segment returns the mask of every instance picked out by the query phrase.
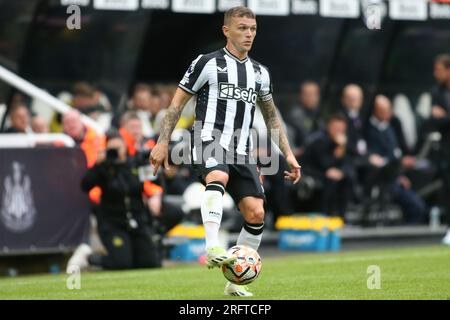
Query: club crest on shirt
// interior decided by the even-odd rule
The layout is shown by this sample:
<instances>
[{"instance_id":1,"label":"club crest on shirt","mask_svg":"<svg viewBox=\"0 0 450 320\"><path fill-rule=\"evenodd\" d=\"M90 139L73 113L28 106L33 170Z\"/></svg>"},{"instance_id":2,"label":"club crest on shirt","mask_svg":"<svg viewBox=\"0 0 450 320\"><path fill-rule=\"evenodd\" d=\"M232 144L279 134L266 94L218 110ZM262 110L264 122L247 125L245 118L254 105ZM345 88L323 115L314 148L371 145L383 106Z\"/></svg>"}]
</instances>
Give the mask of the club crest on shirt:
<instances>
[{"instance_id":1,"label":"club crest on shirt","mask_svg":"<svg viewBox=\"0 0 450 320\"><path fill-rule=\"evenodd\" d=\"M187 71L187 75L189 75L193 73L195 67L196 61L194 61L194 63L193 61Z\"/></svg>"},{"instance_id":2,"label":"club crest on shirt","mask_svg":"<svg viewBox=\"0 0 450 320\"><path fill-rule=\"evenodd\" d=\"M196 59L195 59L191 64L183 77L183 78L180 83L183 85L189 83L190 78L189 78L192 73L194 72L195 66L198 61L200 57Z\"/></svg>"},{"instance_id":3,"label":"club crest on shirt","mask_svg":"<svg viewBox=\"0 0 450 320\"><path fill-rule=\"evenodd\" d=\"M263 83L262 82L262 75L261 70L260 72L259 70L255 72L255 82L259 84Z\"/></svg>"}]
</instances>

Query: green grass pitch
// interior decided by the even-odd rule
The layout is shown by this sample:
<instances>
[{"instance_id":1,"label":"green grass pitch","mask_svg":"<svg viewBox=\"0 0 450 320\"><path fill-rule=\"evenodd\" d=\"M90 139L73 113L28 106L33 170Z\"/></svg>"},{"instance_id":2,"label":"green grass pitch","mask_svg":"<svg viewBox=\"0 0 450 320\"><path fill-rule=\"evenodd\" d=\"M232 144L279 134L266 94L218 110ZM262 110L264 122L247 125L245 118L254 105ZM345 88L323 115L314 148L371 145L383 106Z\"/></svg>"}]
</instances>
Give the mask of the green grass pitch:
<instances>
[{"instance_id":1,"label":"green grass pitch","mask_svg":"<svg viewBox=\"0 0 450 320\"><path fill-rule=\"evenodd\" d=\"M263 258L263 268L260 276L250 287L255 295L254 299L288 299L292 300L313 299L450 299L450 248L441 246L426 246L409 248L356 251L336 253L321 253L295 254L277 257ZM30 276L22 276L14 278L0 278L0 299L167 299L171 300L186 299L243 299L236 297L226 297L222 295L225 279L218 269L209 270L197 264L183 264L156 270L146 270L103 272L91 272L81 273L81 290L69 290L66 286L67 274ZM370 265L377 265L380 269L380 289L368 289L367 281L373 274L367 272Z\"/></svg>"}]
</instances>

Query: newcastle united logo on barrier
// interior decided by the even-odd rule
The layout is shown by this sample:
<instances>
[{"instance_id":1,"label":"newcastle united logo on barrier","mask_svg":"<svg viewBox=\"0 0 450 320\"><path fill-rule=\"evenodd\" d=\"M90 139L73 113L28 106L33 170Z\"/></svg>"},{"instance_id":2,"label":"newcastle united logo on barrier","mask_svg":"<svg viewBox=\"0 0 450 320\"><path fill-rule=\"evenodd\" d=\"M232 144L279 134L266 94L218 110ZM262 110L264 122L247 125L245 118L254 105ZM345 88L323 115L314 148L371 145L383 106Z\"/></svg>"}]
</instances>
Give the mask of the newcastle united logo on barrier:
<instances>
[{"instance_id":1,"label":"newcastle united logo on barrier","mask_svg":"<svg viewBox=\"0 0 450 320\"><path fill-rule=\"evenodd\" d=\"M2 194L1 219L6 228L14 232L24 232L32 226L35 220L36 211L31 190L31 181L29 176L23 174L23 168L24 166L17 162L12 162L12 176L6 176L3 183L4 190Z\"/></svg>"}]
</instances>

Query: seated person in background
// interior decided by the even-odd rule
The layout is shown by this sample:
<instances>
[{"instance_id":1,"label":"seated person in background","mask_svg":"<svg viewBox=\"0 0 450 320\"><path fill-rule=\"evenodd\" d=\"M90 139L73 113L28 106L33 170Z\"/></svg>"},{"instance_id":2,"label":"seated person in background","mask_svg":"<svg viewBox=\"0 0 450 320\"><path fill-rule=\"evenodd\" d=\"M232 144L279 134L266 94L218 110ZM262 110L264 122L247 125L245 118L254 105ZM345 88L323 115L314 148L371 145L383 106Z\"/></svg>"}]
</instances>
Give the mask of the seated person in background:
<instances>
[{"instance_id":1,"label":"seated person in background","mask_svg":"<svg viewBox=\"0 0 450 320\"><path fill-rule=\"evenodd\" d=\"M348 147L350 152L354 153L358 157L362 157L366 155L367 149L366 141L364 139L364 120L361 114L361 109L363 105L364 95L361 87L355 84L350 84L345 86L342 92L341 101L341 112L346 118L347 124Z\"/></svg>"},{"instance_id":2,"label":"seated person in background","mask_svg":"<svg viewBox=\"0 0 450 320\"><path fill-rule=\"evenodd\" d=\"M120 120L120 127L119 131L126 144L127 148L127 155L130 157L134 157L138 151L145 150L149 150L153 148L155 144L155 140L151 139L144 135L144 126L142 120L137 111L128 111L124 114L123 114Z\"/></svg>"},{"instance_id":3,"label":"seated person in background","mask_svg":"<svg viewBox=\"0 0 450 320\"><path fill-rule=\"evenodd\" d=\"M369 187L374 185L380 183L388 188L388 190L382 190L392 195L393 201L401 206L406 224L420 224L426 222L427 216L427 210L424 201L420 199L412 189L410 180L405 176L401 174L404 162L409 164L409 160L405 161L399 140L397 136L395 127L392 123L393 116L391 103L389 99L382 95L377 95L375 99L373 113L367 126L366 133L366 138L368 149L370 168L366 175L365 183Z\"/></svg>"},{"instance_id":4,"label":"seated person in background","mask_svg":"<svg viewBox=\"0 0 450 320\"><path fill-rule=\"evenodd\" d=\"M302 148L304 145L306 138L313 132L319 129L322 125L320 117L320 87L316 82L310 81L305 81L300 86L298 97L298 103L292 107L285 118L286 122L294 131L294 152L297 158L302 154Z\"/></svg>"},{"instance_id":5,"label":"seated person in background","mask_svg":"<svg viewBox=\"0 0 450 320\"><path fill-rule=\"evenodd\" d=\"M86 82L78 82L74 84L71 92L72 96L71 100L69 104L75 109L79 111L79 112L88 116L95 120L96 120L101 113L107 111L106 107L100 102L102 94L93 86ZM61 114L55 113L50 124L50 128L52 132L62 132Z\"/></svg>"},{"instance_id":6,"label":"seated person in background","mask_svg":"<svg viewBox=\"0 0 450 320\"><path fill-rule=\"evenodd\" d=\"M134 167L127 161L126 148L124 141L117 131L111 131L107 135L105 152L99 156L95 165L87 171L81 182L82 189L86 192L90 191L93 187L99 187L102 193L100 204L96 212L98 232L101 240L107 251L107 255L93 254L88 249L82 254L74 254L68 265L77 265L81 268L89 265L109 269L150 268L161 267L162 259L159 244L153 241L153 232L150 228L148 221L150 216L144 204L143 196L145 196L144 183L140 181L139 177ZM154 193L162 193L161 188L155 188Z\"/></svg>"},{"instance_id":7,"label":"seated person in background","mask_svg":"<svg viewBox=\"0 0 450 320\"><path fill-rule=\"evenodd\" d=\"M159 96L161 101L162 108L164 109L168 107L174 95L177 88L178 87L176 83L174 84L159 84L155 86L155 89L159 92Z\"/></svg>"},{"instance_id":8,"label":"seated person in background","mask_svg":"<svg viewBox=\"0 0 450 320\"><path fill-rule=\"evenodd\" d=\"M134 111L141 120L143 133L146 138L153 138L159 134L159 128L161 120L164 116L165 111L164 101L160 93L161 89L157 89L157 86L152 86L143 83L139 83L134 88L132 96L129 102L127 110L124 112ZM116 114L111 121L111 125L117 128L121 126L120 120L123 114Z\"/></svg>"},{"instance_id":9,"label":"seated person in background","mask_svg":"<svg viewBox=\"0 0 450 320\"><path fill-rule=\"evenodd\" d=\"M10 125L5 131L5 133L24 133L31 132L30 125L30 114L29 110L27 106L23 104L15 104L9 113L10 121Z\"/></svg>"},{"instance_id":10,"label":"seated person in background","mask_svg":"<svg viewBox=\"0 0 450 320\"><path fill-rule=\"evenodd\" d=\"M321 184L321 210L324 214L337 215L344 218L348 203L350 198L355 175L353 165L347 149L347 123L345 117L341 115L334 115L328 119L326 126L326 130L321 130L314 133L308 138L305 148L304 154L302 158L305 176L312 176Z\"/></svg>"},{"instance_id":11,"label":"seated person in background","mask_svg":"<svg viewBox=\"0 0 450 320\"><path fill-rule=\"evenodd\" d=\"M149 84L139 83L134 87L131 98L128 104L126 112L131 111L135 112L141 121L142 126L142 130L145 137L153 137L155 134L152 127L150 122L152 118L152 115L150 111L153 103L153 99L152 88ZM111 125L117 128L121 127L121 119L124 113L120 113L115 115L111 121Z\"/></svg>"},{"instance_id":12,"label":"seated person in background","mask_svg":"<svg viewBox=\"0 0 450 320\"><path fill-rule=\"evenodd\" d=\"M166 175L171 176L172 172L165 171L165 175L158 177L153 177L151 168L148 159L151 151L155 144L155 140L144 137L142 122L135 111L128 111L121 117L121 127L119 131L122 138L125 143L127 151L127 158L133 162L143 176L144 184L144 189L147 194L152 194L153 196L149 198L147 203L154 220L153 222L158 224L162 233L169 230L181 221L184 216L182 209L165 201L162 192L155 192L155 190L162 190L160 186L165 184L165 179Z\"/></svg>"},{"instance_id":13,"label":"seated person in background","mask_svg":"<svg viewBox=\"0 0 450 320\"><path fill-rule=\"evenodd\" d=\"M63 132L69 136L75 141L76 145L81 147L85 154L88 168L92 167L95 163L98 155L100 151L104 149L104 136L99 134L94 130L84 125L81 120L80 112L74 109L73 109L64 114L62 120L63 128Z\"/></svg>"},{"instance_id":14,"label":"seated person in background","mask_svg":"<svg viewBox=\"0 0 450 320\"><path fill-rule=\"evenodd\" d=\"M36 115L32 117L31 122L31 127L33 132L36 133L49 133L50 130L49 125L47 121L44 117L37 115Z\"/></svg>"}]
</instances>

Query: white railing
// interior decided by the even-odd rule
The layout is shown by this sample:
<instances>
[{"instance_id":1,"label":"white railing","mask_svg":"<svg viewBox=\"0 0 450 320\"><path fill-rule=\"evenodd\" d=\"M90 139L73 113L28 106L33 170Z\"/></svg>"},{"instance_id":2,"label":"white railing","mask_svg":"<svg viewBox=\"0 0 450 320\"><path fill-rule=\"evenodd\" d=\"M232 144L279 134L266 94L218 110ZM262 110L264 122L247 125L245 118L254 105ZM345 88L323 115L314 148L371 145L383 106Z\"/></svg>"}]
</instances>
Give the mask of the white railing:
<instances>
[{"instance_id":1,"label":"white railing","mask_svg":"<svg viewBox=\"0 0 450 320\"><path fill-rule=\"evenodd\" d=\"M51 107L56 111L63 114L69 111L72 107L60 100L51 95L47 92L39 88L33 84L18 76L12 72L0 65L0 79L4 80L7 83L33 98L41 101L45 103ZM82 122L99 133L103 133L103 128L92 119L85 115L81 115Z\"/></svg>"},{"instance_id":2,"label":"white railing","mask_svg":"<svg viewBox=\"0 0 450 320\"><path fill-rule=\"evenodd\" d=\"M74 147L75 143L73 139L69 136L65 134L59 133L45 134L23 133L2 133L0 136L0 148L27 148L34 147L40 144L50 144L58 142L62 144L67 147Z\"/></svg>"}]
</instances>

